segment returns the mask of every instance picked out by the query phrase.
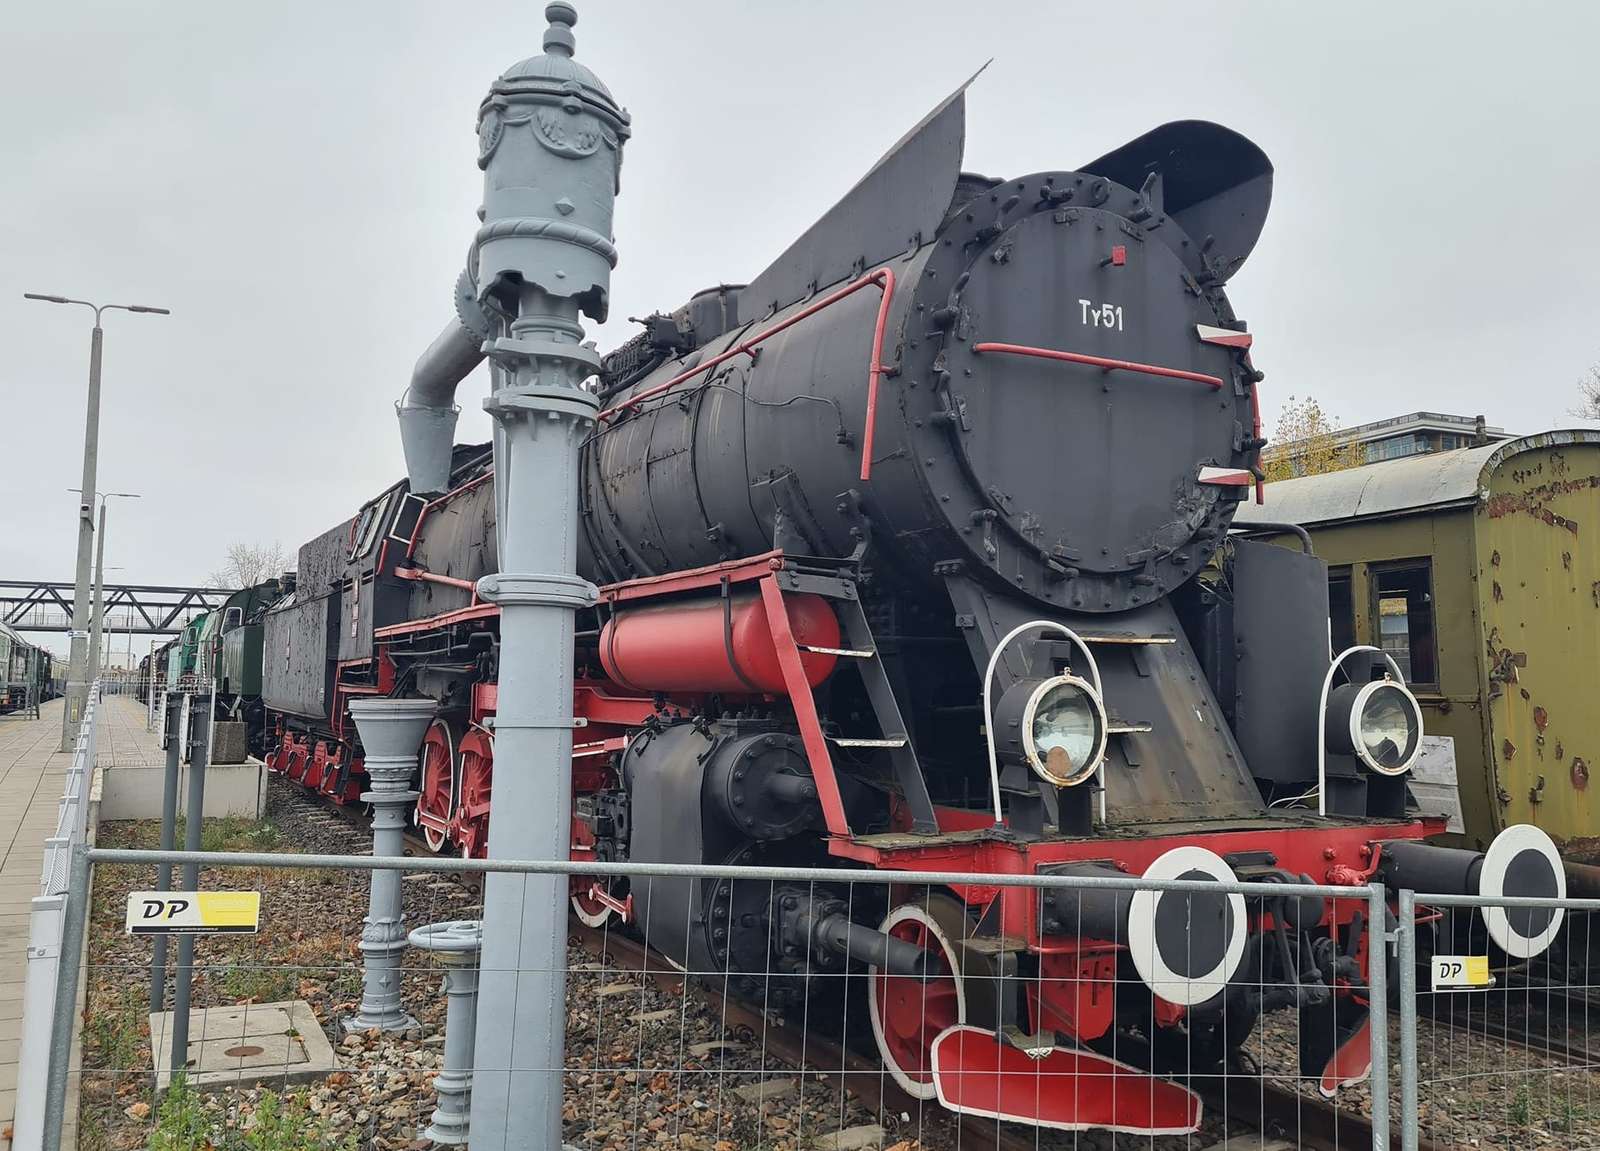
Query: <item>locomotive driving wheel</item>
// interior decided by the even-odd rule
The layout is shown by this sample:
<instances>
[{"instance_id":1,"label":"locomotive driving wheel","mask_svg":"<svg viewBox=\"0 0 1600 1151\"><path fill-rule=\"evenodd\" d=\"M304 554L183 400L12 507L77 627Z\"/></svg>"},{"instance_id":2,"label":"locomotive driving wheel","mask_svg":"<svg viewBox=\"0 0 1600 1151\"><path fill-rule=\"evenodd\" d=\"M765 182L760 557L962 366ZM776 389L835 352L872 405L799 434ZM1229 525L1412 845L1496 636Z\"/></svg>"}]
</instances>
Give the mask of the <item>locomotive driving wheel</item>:
<instances>
[{"instance_id":1,"label":"locomotive driving wheel","mask_svg":"<svg viewBox=\"0 0 1600 1151\"><path fill-rule=\"evenodd\" d=\"M455 805L457 765L455 752L457 735L443 719L434 719L424 738L421 751L421 776L413 819L429 849L438 853L447 843Z\"/></svg>"},{"instance_id":2,"label":"locomotive driving wheel","mask_svg":"<svg viewBox=\"0 0 1600 1151\"><path fill-rule=\"evenodd\" d=\"M972 935L972 924L962 904L950 895L936 894L925 899L894 906L879 929L896 938L938 953L944 960L945 973L925 981L868 968L868 1004L873 1034L885 1066L900 1086L919 1100L935 1098L931 1054L934 1041L945 1029L967 1023L970 1014L978 1026L993 1026L992 971L988 960L963 944Z\"/></svg>"},{"instance_id":3,"label":"locomotive driving wheel","mask_svg":"<svg viewBox=\"0 0 1600 1151\"><path fill-rule=\"evenodd\" d=\"M487 854L494 738L482 728L474 727L459 740L459 786L455 816L451 825L454 839L463 858L484 858Z\"/></svg>"},{"instance_id":4,"label":"locomotive driving wheel","mask_svg":"<svg viewBox=\"0 0 1600 1151\"><path fill-rule=\"evenodd\" d=\"M615 914L614 909L596 897L596 888L603 890L609 894L613 892L618 881L614 879L603 879L579 875L571 880L571 905L580 922L591 928L599 928L605 926Z\"/></svg>"}]
</instances>

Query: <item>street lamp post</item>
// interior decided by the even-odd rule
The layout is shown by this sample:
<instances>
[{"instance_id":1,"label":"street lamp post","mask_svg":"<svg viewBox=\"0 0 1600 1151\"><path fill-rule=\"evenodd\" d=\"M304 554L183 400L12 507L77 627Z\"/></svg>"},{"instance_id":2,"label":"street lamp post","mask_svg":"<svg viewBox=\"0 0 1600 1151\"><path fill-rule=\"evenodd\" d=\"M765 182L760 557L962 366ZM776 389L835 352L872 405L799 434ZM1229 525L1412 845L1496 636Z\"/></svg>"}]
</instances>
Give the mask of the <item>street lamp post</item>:
<instances>
[{"instance_id":1,"label":"street lamp post","mask_svg":"<svg viewBox=\"0 0 1600 1151\"><path fill-rule=\"evenodd\" d=\"M88 641L91 550L95 531L92 494L96 489L96 476L103 334L100 317L105 310L122 310L144 314L169 315L169 309L140 305L97 305L86 301L51 295L24 293L24 298L44 302L85 306L94 311L81 490L78 518L78 536L69 669L60 751L70 751L74 743L88 692Z\"/></svg>"},{"instance_id":2,"label":"street lamp post","mask_svg":"<svg viewBox=\"0 0 1600 1151\"><path fill-rule=\"evenodd\" d=\"M109 492L96 494L100 502L96 543L92 619L90 628L88 670L87 680L92 683L101 670L101 657L104 644L104 552L106 528L106 503L111 498L141 498L140 493Z\"/></svg>"}]
</instances>

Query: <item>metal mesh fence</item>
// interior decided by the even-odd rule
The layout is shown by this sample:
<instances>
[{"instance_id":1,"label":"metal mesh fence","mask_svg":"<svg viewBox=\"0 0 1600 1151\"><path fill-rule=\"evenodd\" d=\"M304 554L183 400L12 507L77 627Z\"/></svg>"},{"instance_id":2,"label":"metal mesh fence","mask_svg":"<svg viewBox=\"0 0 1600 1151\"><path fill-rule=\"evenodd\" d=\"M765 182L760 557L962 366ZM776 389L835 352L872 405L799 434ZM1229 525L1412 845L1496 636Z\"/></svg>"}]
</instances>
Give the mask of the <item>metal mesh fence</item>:
<instances>
[{"instance_id":1,"label":"metal mesh fence","mask_svg":"<svg viewBox=\"0 0 1600 1151\"><path fill-rule=\"evenodd\" d=\"M401 860L401 914L406 928L441 927L402 952L395 975L402 1021L391 1029L362 1026L364 955L359 947L374 860L283 855L262 824L208 826L206 846L249 853L206 857L199 890L261 892L260 930L197 939L191 1021L178 1090L173 1089L171 993L157 1011L149 1001L151 941L125 932L129 894L151 889L156 859L182 861L110 826L102 834L135 850L95 849L80 1068L70 1075L84 1147L255 1147L281 1127L300 1131L298 1146L397 1148L462 1138L467 1124L471 1023L486 1011L523 1016L528 1004L472 1000L483 967L470 945L486 882L576 896L563 973L564 1066L539 1067L534 1041L491 1081L508 1091L538 1072L560 1076L563 1142L584 1149L1018 1148L1372 1147L1384 1124L1384 1049L1388 1029L1361 1027L1373 989L1359 973L1374 898L1367 889L1028 878L690 867L668 875L614 866L599 884L569 876L571 865ZM1226 988L1211 969L1186 974L1218 914L1228 924L1241 908L1239 954ZM1150 938L1131 922L1140 914L1178 924L1183 942L1152 985L1131 958ZM1052 923L1049 947L1028 947L1011 915L1019 907ZM1283 915L1286 900L1300 901L1301 928L1254 929Z\"/></svg>"},{"instance_id":2,"label":"metal mesh fence","mask_svg":"<svg viewBox=\"0 0 1600 1151\"><path fill-rule=\"evenodd\" d=\"M1520 900L1402 894L1399 931L1408 960L1401 964L1397 1040L1406 1055L1398 1078L1408 1148L1430 1142L1440 1146L1600 1148L1600 1001L1594 981L1599 942L1593 918L1600 902L1584 900ZM1528 957L1530 935L1536 943L1548 937L1549 947Z\"/></svg>"}]
</instances>

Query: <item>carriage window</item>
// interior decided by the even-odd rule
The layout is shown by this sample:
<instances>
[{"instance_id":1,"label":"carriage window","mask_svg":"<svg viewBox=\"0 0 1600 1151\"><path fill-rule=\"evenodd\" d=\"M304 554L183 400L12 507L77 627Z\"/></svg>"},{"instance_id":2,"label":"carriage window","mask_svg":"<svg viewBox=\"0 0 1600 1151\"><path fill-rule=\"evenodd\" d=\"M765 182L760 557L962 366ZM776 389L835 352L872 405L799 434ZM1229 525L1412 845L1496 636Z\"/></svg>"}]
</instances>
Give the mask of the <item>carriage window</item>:
<instances>
[{"instance_id":1,"label":"carriage window","mask_svg":"<svg viewBox=\"0 0 1600 1151\"><path fill-rule=\"evenodd\" d=\"M1334 655L1355 645L1355 616L1352 589L1351 568L1347 567L1330 568L1328 580L1331 649Z\"/></svg>"},{"instance_id":2,"label":"carriage window","mask_svg":"<svg viewBox=\"0 0 1600 1151\"><path fill-rule=\"evenodd\" d=\"M1420 559L1371 569L1372 604L1379 645L1396 660L1409 683L1431 685L1438 684L1433 597L1431 591L1431 565L1428 559Z\"/></svg>"},{"instance_id":3,"label":"carriage window","mask_svg":"<svg viewBox=\"0 0 1600 1151\"><path fill-rule=\"evenodd\" d=\"M366 507L360 516L354 535L350 551L347 558L352 561L367 554L375 542L384 519L393 493L389 492Z\"/></svg>"}]
</instances>

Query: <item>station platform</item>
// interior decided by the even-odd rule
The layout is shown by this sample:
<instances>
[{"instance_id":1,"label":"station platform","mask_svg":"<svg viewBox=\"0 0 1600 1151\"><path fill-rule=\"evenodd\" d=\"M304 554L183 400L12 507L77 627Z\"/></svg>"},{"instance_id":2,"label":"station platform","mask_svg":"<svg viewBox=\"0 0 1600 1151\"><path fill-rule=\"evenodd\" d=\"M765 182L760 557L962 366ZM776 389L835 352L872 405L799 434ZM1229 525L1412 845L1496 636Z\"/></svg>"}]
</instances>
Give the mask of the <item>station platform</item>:
<instances>
[{"instance_id":1,"label":"station platform","mask_svg":"<svg viewBox=\"0 0 1600 1151\"><path fill-rule=\"evenodd\" d=\"M0 1129L7 1133L0 1146L9 1147L9 1131L14 1118L30 901L39 892L45 838L54 835L70 754L58 752L64 701L58 698L41 706L39 719L26 719L18 714L0 715ZM164 763L157 734L145 732L146 710L132 696L106 695L97 751L97 766L150 766ZM76 1125L75 1109L69 1109L62 1145L71 1146Z\"/></svg>"}]
</instances>

